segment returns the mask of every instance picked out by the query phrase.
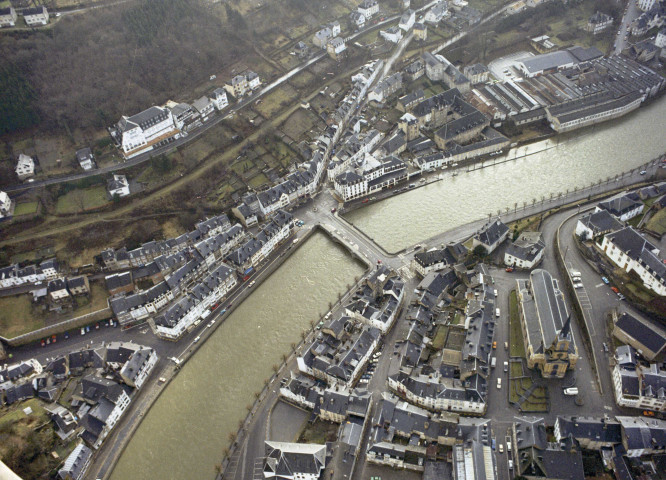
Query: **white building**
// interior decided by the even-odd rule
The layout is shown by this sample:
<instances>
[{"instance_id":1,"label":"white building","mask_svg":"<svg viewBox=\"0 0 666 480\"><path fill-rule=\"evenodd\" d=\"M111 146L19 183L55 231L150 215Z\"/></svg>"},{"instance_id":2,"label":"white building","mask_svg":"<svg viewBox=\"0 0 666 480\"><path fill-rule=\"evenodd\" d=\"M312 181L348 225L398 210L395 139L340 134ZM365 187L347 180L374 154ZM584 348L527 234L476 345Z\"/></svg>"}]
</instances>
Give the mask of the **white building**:
<instances>
[{"instance_id":1,"label":"white building","mask_svg":"<svg viewBox=\"0 0 666 480\"><path fill-rule=\"evenodd\" d=\"M399 28L407 32L412 28L415 22L415 11L410 9L402 15L399 24Z\"/></svg>"},{"instance_id":2,"label":"white building","mask_svg":"<svg viewBox=\"0 0 666 480\"><path fill-rule=\"evenodd\" d=\"M328 41L327 47L327 51L330 56L335 59L338 59L341 55L346 49L345 41L340 37L336 37Z\"/></svg>"},{"instance_id":3,"label":"white building","mask_svg":"<svg viewBox=\"0 0 666 480\"><path fill-rule=\"evenodd\" d=\"M127 360L119 372L121 377L126 384L139 390L152 371L158 360L158 355L154 349L147 347L143 347L136 350Z\"/></svg>"},{"instance_id":4,"label":"white building","mask_svg":"<svg viewBox=\"0 0 666 480\"><path fill-rule=\"evenodd\" d=\"M86 147L86 148L81 149L76 152L76 157L79 164L84 171L88 171L93 170L96 166L94 160L94 156L90 148Z\"/></svg>"},{"instance_id":5,"label":"white building","mask_svg":"<svg viewBox=\"0 0 666 480\"><path fill-rule=\"evenodd\" d=\"M659 256L659 249L650 243L631 227L627 227L621 230L605 235L601 247L608 258L628 273L634 271L642 280L645 287L650 289L659 295L666 296L666 266Z\"/></svg>"},{"instance_id":6,"label":"white building","mask_svg":"<svg viewBox=\"0 0 666 480\"><path fill-rule=\"evenodd\" d=\"M172 113L170 109L161 107L153 106L146 110L130 117L123 116L116 126L116 138L119 142L125 157L131 158L152 148L161 144L166 143L180 136L180 132L176 127Z\"/></svg>"},{"instance_id":7,"label":"white building","mask_svg":"<svg viewBox=\"0 0 666 480\"><path fill-rule=\"evenodd\" d=\"M350 15L351 22L359 29L363 28L365 26L366 20L365 16L357 11L353 11Z\"/></svg>"},{"instance_id":8,"label":"white building","mask_svg":"<svg viewBox=\"0 0 666 480\"><path fill-rule=\"evenodd\" d=\"M378 13L379 9L379 3L375 0L365 0L358 6L357 11L363 15L366 19L370 19L374 15Z\"/></svg>"},{"instance_id":9,"label":"white building","mask_svg":"<svg viewBox=\"0 0 666 480\"><path fill-rule=\"evenodd\" d=\"M20 154L15 171L20 181L21 180L25 180L34 176L35 167L34 160L29 156L24 154Z\"/></svg>"},{"instance_id":10,"label":"white building","mask_svg":"<svg viewBox=\"0 0 666 480\"><path fill-rule=\"evenodd\" d=\"M638 0L637 3L638 8L643 11L647 11L651 9L655 4L657 0Z\"/></svg>"},{"instance_id":11,"label":"white building","mask_svg":"<svg viewBox=\"0 0 666 480\"><path fill-rule=\"evenodd\" d=\"M252 91L260 87L261 85L261 81L259 76L256 72L252 71L248 71L246 74L247 84L249 90Z\"/></svg>"},{"instance_id":12,"label":"white building","mask_svg":"<svg viewBox=\"0 0 666 480\"><path fill-rule=\"evenodd\" d=\"M193 102L192 107L198 112L200 117L202 121L206 121L209 117L215 110L215 105L207 96L203 96Z\"/></svg>"},{"instance_id":13,"label":"white building","mask_svg":"<svg viewBox=\"0 0 666 480\"><path fill-rule=\"evenodd\" d=\"M49 14L47 8L43 6L31 8L24 9L22 12L26 25L31 26L47 25L49 21Z\"/></svg>"},{"instance_id":14,"label":"white building","mask_svg":"<svg viewBox=\"0 0 666 480\"><path fill-rule=\"evenodd\" d=\"M111 197L117 196L121 198L130 195L130 190L128 181L125 175L114 174L112 179L109 180L107 187L108 192Z\"/></svg>"},{"instance_id":15,"label":"white building","mask_svg":"<svg viewBox=\"0 0 666 480\"><path fill-rule=\"evenodd\" d=\"M12 6L5 8L0 8L0 27L14 27L17 19L17 15L15 10Z\"/></svg>"},{"instance_id":16,"label":"white building","mask_svg":"<svg viewBox=\"0 0 666 480\"><path fill-rule=\"evenodd\" d=\"M523 232L512 244L507 247L504 257L504 263L507 265L529 270L533 268L539 264L543 258L545 246L540 232Z\"/></svg>"},{"instance_id":17,"label":"white building","mask_svg":"<svg viewBox=\"0 0 666 480\"><path fill-rule=\"evenodd\" d=\"M270 441L265 441L265 458L263 470L263 478L268 479L291 480L319 480L325 468L326 462L326 445L293 443Z\"/></svg>"},{"instance_id":18,"label":"white building","mask_svg":"<svg viewBox=\"0 0 666 480\"><path fill-rule=\"evenodd\" d=\"M666 47L666 28L662 28L658 33L655 39L655 46L659 48L663 48Z\"/></svg>"},{"instance_id":19,"label":"white building","mask_svg":"<svg viewBox=\"0 0 666 480\"><path fill-rule=\"evenodd\" d=\"M226 91L222 88L216 88L213 92L211 99L215 107L219 112L228 106L228 100Z\"/></svg>"},{"instance_id":20,"label":"white building","mask_svg":"<svg viewBox=\"0 0 666 480\"><path fill-rule=\"evenodd\" d=\"M386 30L380 30L380 36L386 40L394 43L398 43L402 38L402 32L399 27L393 26Z\"/></svg>"},{"instance_id":21,"label":"white building","mask_svg":"<svg viewBox=\"0 0 666 480\"><path fill-rule=\"evenodd\" d=\"M425 16L424 21L431 24L436 25L447 15L448 11L448 5L446 1L439 2L428 11Z\"/></svg>"},{"instance_id":22,"label":"white building","mask_svg":"<svg viewBox=\"0 0 666 480\"><path fill-rule=\"evenodd\" d=\"M12 206L12 202L10 198L6 192L0 190L0 218L6 217L10 215Z\"/></svg>"}]
</instances>

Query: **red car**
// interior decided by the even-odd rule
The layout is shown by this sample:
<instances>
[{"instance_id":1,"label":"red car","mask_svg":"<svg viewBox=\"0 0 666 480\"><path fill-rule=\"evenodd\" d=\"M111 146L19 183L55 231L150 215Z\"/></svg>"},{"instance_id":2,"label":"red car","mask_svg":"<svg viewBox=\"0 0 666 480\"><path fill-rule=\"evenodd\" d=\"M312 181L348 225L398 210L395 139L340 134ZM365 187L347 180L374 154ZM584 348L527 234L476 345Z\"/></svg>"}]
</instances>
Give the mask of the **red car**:
<instances>
[{"instance_id":1,"label":"red car","mask_svg":"<svg viewBox=\"0 0 666 480\"><path fill-rule=\"evenodd\" d=\"M507 267L505 270L510 273L514 271L514 268L512 267Z\"/></svg>"},{"instance_id":2,"label":"red car","mask_svg":"<svg viewBox=\"0 0 666 480\"><path fill-rule=\"evenodd\" d=\"M617 294L618 292L619 294L619 291L617 287L611 287L611 290Z\"/></svg>"}]
</instances>

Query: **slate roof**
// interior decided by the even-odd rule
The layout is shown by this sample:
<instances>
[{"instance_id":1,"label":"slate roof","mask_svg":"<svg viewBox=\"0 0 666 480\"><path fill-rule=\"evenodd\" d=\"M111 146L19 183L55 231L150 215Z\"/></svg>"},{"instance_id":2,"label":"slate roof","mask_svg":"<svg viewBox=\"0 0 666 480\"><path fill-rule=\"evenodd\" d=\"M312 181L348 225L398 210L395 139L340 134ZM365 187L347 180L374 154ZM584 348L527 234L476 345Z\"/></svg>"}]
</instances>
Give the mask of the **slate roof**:
<instances>
[{"instance_id":1,"label":"slate roof","mask_svg":"<svg viewBox=\"0 0 666 480\"><path fill-rule=\"evenodd\" d=\"M292 478L301 474L318 475L324 470L326 459L326 445L292 443L269 441L265 441L265 460L264 473L269 472L273 475L267 476L267 478Z\"/></svg>"},{"instance_id":2,"label":"slate roof","mask_svg":"<svg viewBox=\"0 0 666 480\"><path fill-rule=\"evenodd\" d=\"M64 480L69 478L76 479L82 478L85 472L84 468L88 465L92 456L92 450L82 443L79 443L66 459L62 468L58 472L58 477Z\"/></svg>"},{"instance_id":3,"label":"slate roof","mask_svg":"<svg viewBox=\"0 0 666 480\"><path fill-rule=\"evenodd\" d=\"M627 195L622 196L613 198L598 204L599 208L610 211L608 212L618 217L639 207L642 205L641 203L632 199Z\"/></svg>"},{"instance_id":4,"label":"slate roof","mask_svg":"<svg viewBox=\"0 0 666 480\"><path fill-rule=\"evenodd\" d=\"M666 345L666 331L658 325L650 321L637 318L625 312L620 315L614 327L618 328L653 352L658 354Z\"/></svg>"},{"instance_id":5,"label":"slate roof","mask_svg":"<svg viewBox=\"0 0 666 480\"><path fill-rule=\"evenodd\" d=\"M492 246L502 238L509 230L507 226L499 220L496 220L488 226L475 235L476 239L485 245Z\"/></svg>"},{"instance_id":6,"label":"slate roof","mask_svg":"<svg viewBox=\"0 0 666 480\"><path fill-rule=\"evenodd\" d=\"M593 236L596 236L602 233L620 230L624 225L607 210L601 208L601 210L585 215L579 219L582 224L593 232Z\"/></svg>"}]
</instances>

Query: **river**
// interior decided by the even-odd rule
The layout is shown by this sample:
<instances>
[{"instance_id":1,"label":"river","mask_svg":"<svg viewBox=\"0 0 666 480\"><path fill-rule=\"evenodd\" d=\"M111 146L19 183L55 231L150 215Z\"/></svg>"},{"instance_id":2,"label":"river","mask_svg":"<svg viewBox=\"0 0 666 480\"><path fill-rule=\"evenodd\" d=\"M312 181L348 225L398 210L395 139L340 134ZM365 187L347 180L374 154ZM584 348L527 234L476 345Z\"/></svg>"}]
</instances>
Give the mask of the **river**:
<instances>
[{"instance_id":1,"label":"river","mask_svg":"<svg viewBox=\"0 0 666 480\"><path fill-rule=\"evenodd\" d=\"M300 333L327 311L329 302L334 302L363 271L363 267L351 258L348 253L321 233L316 233L305 243L268 279L226 319L172 381L153 406L127 446L112 474L112 480L214 478L216 464L220 462L230 432L235 432L247 413L246 406L254 402L254 393L262 390L264 383L272 374L272 365L281 363L281 356L291 351L291 344L300 342Z\"/></svg>"},{"instance_id":2,"label":"river","mask_svg":"<svg viewBox=\"0 0 666 480\"><path fill-rule=\"evenodd\" d=\"M518 154L518 159L469 172L460 171L456 177L444 172L442 180L351 212L345 218L362 230L388 251L393 252L465 223L487 217L489 213L496 215L498 209L513 208L517 201L518 206L561 192L587 186L594 182L634 168L666 152L666 98L662 98L619 119L548 140L510 150L506 157L513 158Z\"/></svg>"}]
</instances>

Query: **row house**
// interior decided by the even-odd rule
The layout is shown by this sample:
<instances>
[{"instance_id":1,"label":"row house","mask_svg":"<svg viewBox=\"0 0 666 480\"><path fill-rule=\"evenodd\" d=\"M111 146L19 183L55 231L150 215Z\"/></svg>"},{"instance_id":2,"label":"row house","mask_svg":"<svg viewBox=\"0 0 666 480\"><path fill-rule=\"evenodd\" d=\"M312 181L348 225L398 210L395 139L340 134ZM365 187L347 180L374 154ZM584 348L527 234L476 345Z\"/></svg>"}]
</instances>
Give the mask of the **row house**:
<instances>
[{"instance_id":1,"label":"row house","mask_svg":"<svg viewBox=\"0 0 666 480\"><path fill-rule=\"evenodd\" d=\"M20 268L18 264L11 265L7 267L0 268L0 288L7 288L55 280L61 276L60 270L60 266L56 259L53 258L42 261L39 265L30 265Z\"/></svg>"},{"instance_id":2,"label":"row house","mask_svg":"<svg viewBox=\"0 0 666 480\"><path fill-rule=\"evenodd\" d=\"M0 8L0 27L14 27L16 23L17 18L17 14L15 9L11 6L4 8Z\"/></svg>"},{"instance_id":3,"label":"row house","mask_svg":"<svg viewBox=\"0 0 666 480\"><path fill-rule=\"evenodd\" d=\"M80 421L84 429L80 437L93 448L97 450L130 404L130 397L121 385L111 380L94 375L90 375L83 378L81 384L82 389L79 398L92 406Z\"/></svg>"},{"instance_id":4,"label":"row house","mask_svg":"<svg viewBox=\"0 0 666 480\"><path fill-rule=\"evenodd\" d=\"M161 282L146 291L130 295L116 297L109 300L109 306L111 310L121 326L128 325L147 319L151 314L155 314L162 308L174 299L174 295L169 288L166 282Z\"/></svg>"},{"instance_id":5,"label":"row house","mask_svg":"<svg viewBox=\"0 0 666 480\"><path fill-rule=\"evenodd\" d=\"M379 5L377 0L363 0L363 2L357 6L357 11L367 19L369 19L373 16L379 12Z\"/></svg>"},{"instance_id":6,"label":"row house","mask_svg":"<svg viewBox=\"0 0 666 480\"><path fill-rule=\"evenodd\" d=\"M314 34L313 39L313 44L320 48L325 49L329 41L334 38L339 36L341 32L340 22L334 21L318 31Z\"/></svg>"},{"instance_id":7,"label":"row house","mask_svg":"<svg viewBox=\"0 0 666 480\"><path fill-rule=\"evenodd\" d=\"M23 9L21 13L23 14L26 25L31 27L34 26L43 26L49 24L49 12L45 6L38 6L40 7L27 8Z\"/></svg>"},{"instance_id":8,"label":"row house","mask_svg":"<svg viewBox=\"0 0 666 480\"><path fill-rule=\"evenodd\" d=\"M403 161L394 156L385 157L381 160L377 160L373 155L366 154L361 162L357 162L353 170L346 171L336 176L334 180L334 187L336 192L343 201L349 201L390 187L407 178L406 165Z\"/></svg>"},{"instance_id":9,"label":"row house","mask_svg":"<svg viewBox=\"0 0 666 480\"><path fill-rule=\"evenodd\" d=\"M363 135L351 135L344 143L344 147L334 154L327 168L327 175L329 180L333 180L338 174L348 169L351 164L363 158L366 153L370 153L379 143L385 136L374 128Z\"/></svg>"},{"instance_id":10,"label":"row house","mask_svg":"<svg viewBox=\"0 0 666 480\"><path fill-rule=\"evenodd\" d=\"M224 89L230 94L236 98L239 98L255 90L261 86L261 81L257 73L253 71L249 71L235 76L234 76L229 83L225 84Z\"/></svg>"},{"instance_id":11,"label":"row house","mask_svg":"<svg viewBox=\"0 0 666 480\"><path fill-rule=\"evenodd\" d=\"M123 116L114 128L110 129L110 133L122 150L123 154L126 158L132 158L153 148L170 142L180 137L180 132L175 123L171 110L165 107L154 106L130 117Z\"/></svg>"},{"instance_id":12,"label":"row house","mask_svg":"<svg viewBox=\"0 0 666 480\"><path fill-rule=\"evenodd\" d=\"M198 283L187 291L185 295L171 305L163 312L159 316L153 317L148 321L155 334L159 337L169 340L176 341L198 320L205 317L210 310L227 295L230 290L237 284L237 278L232 269L225 265L220 265L210 272Z\"/></svg>"},{"instance_id":13,"label":"row house","mask_svg":"<svg viewBox=\"0 0 666 480\"><path fill-rule=\"evenodd\" d=\"M137 346L138 347L121 368L119 372L120 377L123 379L124 383L136 389L140 389L143 384L152 371L158 360L158 356L154 348Z\"/></svg>"},{"instance_id":14,"label":"row house","mask_svg":"<svg viewBox=\"0 0 666 480\"><path fill-rule=\"evenodd\" d=\"M579 443L582 448L590 450L598 450L610 448L622 443L621 426L618 421L605 417L567 416L558 416L555 421L554 428L554 433L555 439L559 442L571 436Z\"/></svg>"},{"instance_id":15,"label":"row house","mask_svg":"<svg viewBox=\"0 0 666 480\"><path fill-rule=\"evenodd\" d=\"M622 431L622 443L626 451L626 456L631 457L640 457L646 455L660 455L666 453L666 421L659 419L653 418L622 416L617 416L616 420L620 422Z\"/></svg>"},{"instance_id":16,"label":"row house","mask_svg":"<svg viewBox=\"0 0 666 480\"><path fill-rule=\"evenodd\" d=\"M215 105L208 96L203 96L193 102L192 106L197 113L199 117L202 121L206 121L215 111Z\"/></svg>"},{"instance_id":17,"label":"row house","mask_svg":"<svg viewBox=\"0 0 666 480\"><path fill-rule=\"evenodd\" d=\"M602 242L601 248L607 257L614 263L628 273L634 271L641 279L645 287L650 289L659 295L666 296L666 266L659 255L659 249L649 242L631 227L627 227L618 231L605 235Z\"/></svg>"},{"instance_id":18,"label":"row house","mask_svg":"<svg viewBox=\"0 0 666 480\"><path fill-rule=\"evenodd\" d=\"M379 102L383 102L402 88L402 72L398 72L380 81L368 94L368 100Z\"/></svg>"}]
</instances>

